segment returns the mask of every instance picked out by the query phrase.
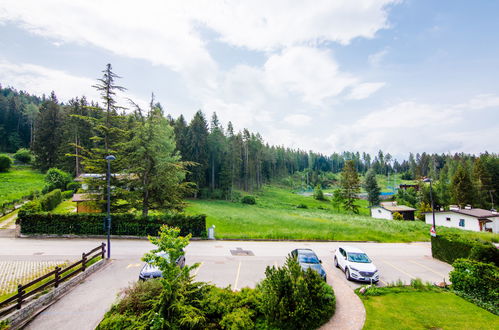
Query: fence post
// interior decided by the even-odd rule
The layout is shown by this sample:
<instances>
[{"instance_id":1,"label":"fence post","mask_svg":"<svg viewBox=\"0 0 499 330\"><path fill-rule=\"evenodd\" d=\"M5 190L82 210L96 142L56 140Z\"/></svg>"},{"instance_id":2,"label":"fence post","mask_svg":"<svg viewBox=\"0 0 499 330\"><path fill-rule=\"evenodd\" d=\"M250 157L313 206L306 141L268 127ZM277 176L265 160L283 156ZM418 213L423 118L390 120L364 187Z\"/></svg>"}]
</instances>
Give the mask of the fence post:
<instances>
[{"instance_id":1,"label":"fence post","mask_svg":"<svg viewBox=\"0 0 499 330\"><path fill-rule=\"evenodd\" d=\"M82 265L81 270L84 271L85 271L86 261L86 257L85 253L82 253Z\"/></svg>"},{"instance_id":2,"label":"fence post","mask_svg":"<svg viewBox=\"0 0 499 330\"><path fill-rule=\"evenodd\" d=\"M60 276L60 272L59 274L60 269L57 265L55 268L55 282L54 287L57 288L59 284Z\"/></svg>"},{"instance_id":3,"label":"fence post","mask_svg":"<svg viewBox=\"0 0 499 330\"><path fill-rule=\"evenodd\" d=\"M106 244L104 243L102 243L101 246L101 258L104 259L105 259L105 248Z\"/></svg>"},{"instance_id":4,"label":"fence post","mask_svg":"<svg viewBox=\"0 0 499 330\"><path fill-rule=\"evenodd\" d=\"M24 290L22 290L22 286L20 283L18 286L18 290L17 299L18 297L17 305L17 309L21 309L22 305L23 296L24 292Z\"/></svg>"}]
</instances>

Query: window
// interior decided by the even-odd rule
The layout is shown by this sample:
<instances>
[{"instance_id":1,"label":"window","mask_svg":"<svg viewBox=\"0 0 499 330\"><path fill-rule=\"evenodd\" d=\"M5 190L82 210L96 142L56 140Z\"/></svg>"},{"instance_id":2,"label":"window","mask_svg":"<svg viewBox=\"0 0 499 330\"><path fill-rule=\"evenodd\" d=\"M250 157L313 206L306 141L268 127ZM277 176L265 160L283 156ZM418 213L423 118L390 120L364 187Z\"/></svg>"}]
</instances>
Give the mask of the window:
<instances>
[{"instance_id":1,"label":"window","mask_svg":"<svg viewBox=\"0 0 499 330\"><path fill-rule=\"evenodd\" d=\"M450 217L446 217L446 221L451 221L451 218Z\"/></svg>"},{"instance_id":2,"label":"window","mask_svg":"<svg viewBox=\"0 0 499 330\"><path fill-rule=\"evenodd\" d=\"M461 227L465 227L465 220L464 219L460 219L459 222L459 226Z\"/></svg>"},{"instance_id":3,"label":"window","mask_svg":"<svg viewBox=\"0 0 499 330\"><path fill-rule=\"evenodd\" d=\"M378 209L378 213L382 213L381 209Z\"/></svg>"}]
</instances>

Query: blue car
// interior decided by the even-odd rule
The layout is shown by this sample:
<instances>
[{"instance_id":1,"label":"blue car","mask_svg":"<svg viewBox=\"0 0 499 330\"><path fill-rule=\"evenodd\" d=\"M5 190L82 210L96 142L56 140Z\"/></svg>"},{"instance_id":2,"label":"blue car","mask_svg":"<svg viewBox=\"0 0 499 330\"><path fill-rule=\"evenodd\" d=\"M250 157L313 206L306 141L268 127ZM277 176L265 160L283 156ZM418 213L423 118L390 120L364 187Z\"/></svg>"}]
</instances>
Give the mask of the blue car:
<instances>
[{"instance_id":1,"label":"blue car","mask_svg":"<svg viewBox=\"0 0 499 330\"><path fill-rule=\"evenodd\" d=\"M325 282L327 277L326 273L322 265L322 262L317 256L311 249L296 249L291 252L291 257L296 258L302 269L305 270L309 268L317 272Z\"/></svg>"}]
</instances>

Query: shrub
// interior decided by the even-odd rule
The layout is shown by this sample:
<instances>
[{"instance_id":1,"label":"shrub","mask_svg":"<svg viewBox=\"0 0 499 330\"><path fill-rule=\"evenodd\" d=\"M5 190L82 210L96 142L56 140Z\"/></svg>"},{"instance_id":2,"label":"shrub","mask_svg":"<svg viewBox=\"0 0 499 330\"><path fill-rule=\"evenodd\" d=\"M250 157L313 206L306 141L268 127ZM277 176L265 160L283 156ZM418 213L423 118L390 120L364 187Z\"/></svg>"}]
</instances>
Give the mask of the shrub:
<instances>
[{"instance_id":1,"label":"shrub","mask_svg":"<svg viewBox=\"0 0 499 330\"><path fill-rule=\"evenodd\" d=\"M104 214L90 213L75 213L61 214L39 213L19 213L19 220L22 234L53 234L62 235L66 234L85 235L104 235L103 223ZM186 235L190 233L194 236L201 237L206 236L206 215L195 215L191 216L175 213L144 217L129 213L112 214L111 235L121 235L140 236L157 235L160 227L164 224L174 227L178 227L181 231L181 235Z\"/></svg>"},{"instance_id":2,"label":"shrub","mask_svg":"<svg viewBox=\"0 0 499 330\"><path fill-rule=\"evenodd\" d=\"M14 155L14 159L22 163L27 164L31 163L32 159L32 155L29 149L24 148L20 148Z\"/></svg>"},{"instance_id":3,"label":"shrub","mask_svg":"<svg viewBox=\"0 0 499 330\"><path fill-rule=\"evenodd\" d=\"M499 250L491 243L469 238L456 234L447 234L443 235L439 235L431 238L432 248L432 256L436 258L451 264L457 259L462 258L470 258L478 261L495 263L494 264L499 266Z\"/></svg>"},{"instance_id":4,"label":"shrub","mask_svg":"<svg viewBox=\"0 0 499 330\"><path fill-rule=\"evenodd\" d=\"M393 216L393 220L404 220L403 216L402 214L398 212L395 212L391 215Z\"/></svg>"},{"instance_id":5,"label":"shrub","mask_svg":"<svg viewBox=\"0 0 499 330\"><path fill-rule=\"evenodd\" d=\"M4 172L8 171L12 164L12 161L10 157L6 155L2 154L0 156L0 172Z\"/></svg>"},{"instance_id":6,"label":"shrub","mask_svg":"<svg viewBox=\"0 0 499 330\"><path fill-rule=\"evenodd\" d=\"M322 201L326 200L325 199L323 192L320 185L317 185L314 190L314 194L313 195L314 199Z\"/></svg>"},{"instance_id":7,"label":"shrub","mask_svg":"<svg viewBox=\"0 0 499 330\"><path fill-rule=\"evenodd\" d=\"M241 200L241 202L244 204L248 204L252 205L256 204L256 200L255 197L250 195L248 195L244 196Z\"/></svg>"},{"instance_id":8,"label":"shrub","mask_svg":"<svg viewBox=\"0 0 499 330\"><path fill-rule=\"evenodd\" d=\"M33 200L35 201L30 201L24 204L20 209L18 216L20 218L25 215L28 214L34 213L38 213L42 211L42 208L40 202L37 200Z\"/></svg>"},{"instance_id":9,"label":"shrub","mask_svg":"<svg viewBox=\"0 0 499 330\"><path fill-rule=\"evenodd\" d=\"M313 329L328 321L335 311L335 298L334 293L331 287L325 283L317 273L311 269L304 271L298 263L296 259L289 257L283 267L267 267L265 272L266 278L257 286L257 290L261 290L261 299L260 308L270 326L282 329Z\"/></svg>"},{"instance_id":10,"label":"shrub","mask_svg":"<svg viewBox=\"0 0 499 330\"><path fill-rule=\"evenodd\" d=\"M43 189L44 193L51 191L55 189L66 190L66 186L70 183L72 179L70 174L56 168L50 168L47 172L44 179L46 183Z\"/></svg>"},{"instance_id":11,"label":"shrub","mask_svg":"<svg viewBox=\"0 0 499 330\"><path fill-rule=\"evenodd\" d=\"M62 192L62 199L65 200L66 200L72 197L74 193L74 191L72 190L67 190Z\"/></svg>"},{"instance_id":12,"label":"shrub","mask_svg":"<svg viewBox=\"0 0 499 330\"><path fill-rule=\"evenodd\" d=\"M50 211L57 207L62 201L62 194L60 189L56 189L44 195L39 198L39 202L43 211Z\"/></svg>"},{"instance_id":13,"label":"shrub","mask_svg":"<svg viewBox=\"0 0 499 330\"><path fill-rule=\"evenodd\" d=\"M479 301L485 302L493 305L496 315L499 308L499 267L498 267L491 263L485 263L473 260L465 259L458 259L452 265L454 270L450 272L450 280L452 283L452 288L457 291L464 293Z\"/></svg>"},{"instance_id":14,"label":"shrub","mask_svg":"<svg viewBox=\"0 0 499 330\"><path fill-rule=\"evenodd\" d=\"M305 204L301 203L296 206L298 208L304 209L308 209L308 206Z\"/></svg>"},{"instance_id":15,"label":"shrub","mask_svg":"<svg viewBox=\"0 0 499 330\"><path fill-rule=\"evenodd\" d=\"M67 190L73 190L71 191L76 192L80 187L81 189L81 184L79 182L73 181L69 183L68 183L66 187Z\"/></svg>"},{"instance_id":16,"label":"shrub","mask_svg":"<svg viewBox=\"0 0 499 330\"><path fill-rule=\"evenodd\" d=\"M150 280L148 281L139 281L135 283L121 292L123 299L118 302L111 310L124 314L125 313L130 314L139 315L144 311L150 310L158 299L163 287L160 280Z\"/></svg>"}]
</instances>

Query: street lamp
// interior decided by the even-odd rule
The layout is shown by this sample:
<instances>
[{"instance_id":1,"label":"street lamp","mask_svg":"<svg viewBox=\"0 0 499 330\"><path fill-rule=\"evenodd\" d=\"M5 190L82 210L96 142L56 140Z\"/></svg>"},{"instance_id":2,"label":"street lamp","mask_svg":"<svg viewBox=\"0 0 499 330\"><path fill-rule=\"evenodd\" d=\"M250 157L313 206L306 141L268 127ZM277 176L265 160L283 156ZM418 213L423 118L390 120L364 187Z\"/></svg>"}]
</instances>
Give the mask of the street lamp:
<instances>
[{"instance_id":1,"label":"street lamp","mask_svg":"<svg viewBox=\"0 0 499 330\"><path fill-rule=\"evenodd\" d=\"M106 220L107 234L107 257L109 260L110 256L110 249L111 251L110 242L110 233L111 225L110 204L110 179L111 175L110 168L110 162L116 159L116 157L112 155L109 155L104 158L107 160L107 216Z\"/></svg>"},{"instance_id":2,"label":"street lamp","mask_svg":"<svg viewBox=\"0 0 499 330\"><path fill-rule=\"evenodd\" d=\"M435 237L436 235L435 217L434 204L432 194L432 181L430 178L426 178L422 181L425 182L429 182L430 184L430 197L431 201L432 215L433 221L432 228L430 232L431 235Z\"/></svg>"}]
</instances>

